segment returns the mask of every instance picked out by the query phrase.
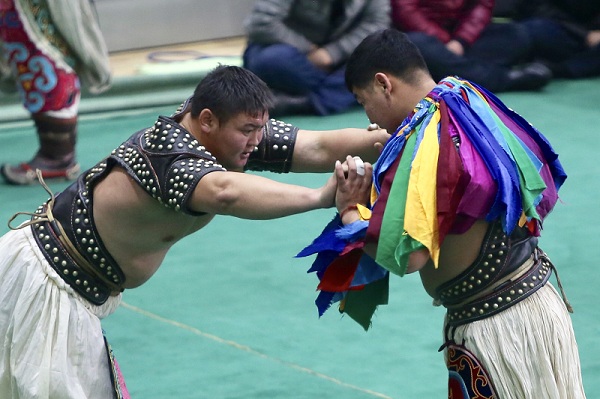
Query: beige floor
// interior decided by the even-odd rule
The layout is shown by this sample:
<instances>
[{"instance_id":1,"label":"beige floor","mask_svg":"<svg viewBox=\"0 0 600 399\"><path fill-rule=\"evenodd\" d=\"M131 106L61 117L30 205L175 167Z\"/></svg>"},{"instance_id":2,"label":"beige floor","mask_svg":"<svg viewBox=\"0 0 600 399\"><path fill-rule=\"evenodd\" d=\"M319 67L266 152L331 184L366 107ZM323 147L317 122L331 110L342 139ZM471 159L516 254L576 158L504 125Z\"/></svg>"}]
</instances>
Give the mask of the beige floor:
<instances>
[{"instance_id":1,"label":"beige floor","mask_svg":"<svg viewBox=\"0 0 600 399\"><path fill-rule=\"evenodd\" d=\"M110 55L110 61L112 70L115 77L123 77L136 75L139 69L143 66L151 62L170 61L183 61L195 58L200 55L224 56L237 55L241 55L245 45L246 37L235 37L231 38L167 46L112 53ZM155 56L159 61L153 61L150 56Z\"/></svg>"}]
</instances>

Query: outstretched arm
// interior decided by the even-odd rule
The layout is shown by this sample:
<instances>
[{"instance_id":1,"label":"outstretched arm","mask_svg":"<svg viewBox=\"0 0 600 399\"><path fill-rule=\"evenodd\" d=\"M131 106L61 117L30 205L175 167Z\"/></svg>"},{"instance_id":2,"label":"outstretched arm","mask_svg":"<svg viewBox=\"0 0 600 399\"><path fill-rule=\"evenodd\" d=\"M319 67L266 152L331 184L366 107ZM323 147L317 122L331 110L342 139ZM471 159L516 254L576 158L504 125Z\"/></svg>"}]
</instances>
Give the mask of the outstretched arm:
<instances>
[{"instance_id":1,"label":"outstretched arm","mask_svg":"<svg viewBox=\"0 0 600 399\"><path fill-rule=\"evenodd\" d=\"M390 136L385 129L377 129L373 130L354 128L341 129L325 131L299 130L293 154L291 172L325 172L330 171L337 160L344 161L348 155L357 156L368 162L374 163L377 159L383 146Z\"/></svg>"},{"instance_id":2,"label":"outstretched arm","mask_svg":"<svg viewBox=\"0 0 600 399\"><path fill-rule=\"evenodd\" d=\"M370 127L366 129L348 128L322 131L301 129L290 124L272 119L266 125L263 132L263 138L252 154L246 166L246 170L263 171L270 171L278 173L297 172L308 172L315 173L331 171L336 160L344 160L347 155L358 156L368 162L375 162L383 146L390 137L386 130Z\"/></svg>"},{"instance_id":3,"label":"outstretched arm","mask_svg":"<svg viewBox=\"0 0 600 399\"><path fill-rule=\"evenodd\" d=\"M193 193L190 206L194 211L212 214L230 215L241 218L258 220L271 219L287 216L316 209L333 207L336 184L334 175L329 179L325 185L319 188L311 188L283 183L255 175L236 172L221 172L217 171L205 175L199 182Z\"/></svg>"}]
</instances>

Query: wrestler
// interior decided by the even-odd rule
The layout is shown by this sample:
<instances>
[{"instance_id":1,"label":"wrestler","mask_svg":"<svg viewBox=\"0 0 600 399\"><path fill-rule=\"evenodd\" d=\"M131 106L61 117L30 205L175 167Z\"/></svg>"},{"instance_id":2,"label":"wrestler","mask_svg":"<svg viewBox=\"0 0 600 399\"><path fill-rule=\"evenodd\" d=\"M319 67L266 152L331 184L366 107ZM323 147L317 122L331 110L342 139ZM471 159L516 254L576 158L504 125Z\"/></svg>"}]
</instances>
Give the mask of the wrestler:
<instances>
[{"instance_id":1,"label":"wrestler","mask_svg":"<svg viewBox=\"0 0 600 399\"><path fill-rule=\"evenodd\" d=\"M153 125L137 132L96 165L82 174L74 183L39 207L30 219L0 238L0 336L4 337L0 358L0 398L127 398L128 394L111 351L106 346L99 320L109 315L120 303L122 290L140 286L153 275L174 243L204 227L218 214L250 219L271 219L334 205L335 176L322 187L315 189L286 184L243 172L244 168L270 170L275 172L332 170L334 166L343 174L342 160L351 152L373 162L379 153L375 144L381 145L390 136L383 130L352 129L323 132L300 131L292 125L267 119L272 100L268 87L252 73L240 67L218 66L200 82L191 98L172 116L160 116ZM371 181L356 172L356 163L348 156L348 180ZM370 162L363 164L369 172Z\"/></svg>"},{"instance_id":2,"label":"wrestler","mask_svg":"<svg viewBox=\"0 0 600 399\"><path fill-rule=\"evenodd\" d=\"M357 48L347 64L346 82L371 120L392 133L373 169L373 186L367 191L357 182L338 178L336 205L339 213L317 240L301 252L301 256L319 253L311 269L321 278L317 303L321 315L332 303L339 302L340 309L368 330L372 314L378 305L387 303L388 275L419 272L424 287L435 303L446 307L443 348L449 373L449 398L533 399L538 398L584 398L578 350L569 314L570 306L548 280L556 268L538 244L542 222L557 202L558 191L566 177L557 155L543 135L484 88L456 77L448 77L435 84L416 46L401 32L391 29L371 34Z\"/></svg>"},{"instance_id":3,"label":"wrestler","mask_svg":"<svg viewBox=\"0 0 600 399\"><path fill-rule=\"evenodd\" d=\"M3 55L0 61L0 76L3 90L12 91L16 88L20 95L22 103L34 122L40 147L31 160L16 165L2 164L0 172L8 183L22 185L37 182L35 170L40 169L45 179L75 179L81 171L75 153L81 84L92 93L100 93L109 87L111 76L108 53L96 17L89 0L0 0L0 47Z\"/></svg>"}]
</instances>

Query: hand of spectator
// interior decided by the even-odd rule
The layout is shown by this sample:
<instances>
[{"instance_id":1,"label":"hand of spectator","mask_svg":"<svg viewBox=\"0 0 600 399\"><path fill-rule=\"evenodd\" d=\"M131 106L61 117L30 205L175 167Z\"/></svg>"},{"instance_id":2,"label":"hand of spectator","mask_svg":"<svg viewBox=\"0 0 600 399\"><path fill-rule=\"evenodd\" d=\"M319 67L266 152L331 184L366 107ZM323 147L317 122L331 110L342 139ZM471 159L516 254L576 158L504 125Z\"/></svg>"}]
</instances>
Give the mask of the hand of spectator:
<instances>
[{"instance_id":1,"label":"hand of spectator","mask_svg":"<svg viewBox=\"0 0 600 399\"><path fill-rule=\"evenodd\" d=\"M587 37L587 46L591 48L596 46L600 44L600 30L593 30L588 32Z\"/></svg>"},{"instance_id":2,"label":"hand of spectator","mask_svg":"<svg viewBox=\"0 0 600 399\"><path fill-rule=\"evenodd\" d=\"M332 65L333 60L330 54L325 49L321 48L317 48L309 52L307 56L309 61L317 67L324 70L329 70Z\"/></svg>"},{"instance_id":3,"label":"hand of spectator","mask_svg":"<svg viewBox=\"0 0 600 399\"><path fill-rule=\"evenodd\" d=\"M446 44L446 48L453 53L460 56L464 55L464 48L462 44L459 41L455 40L451 40L447 43Z\"/></svg>"}]
</instances>

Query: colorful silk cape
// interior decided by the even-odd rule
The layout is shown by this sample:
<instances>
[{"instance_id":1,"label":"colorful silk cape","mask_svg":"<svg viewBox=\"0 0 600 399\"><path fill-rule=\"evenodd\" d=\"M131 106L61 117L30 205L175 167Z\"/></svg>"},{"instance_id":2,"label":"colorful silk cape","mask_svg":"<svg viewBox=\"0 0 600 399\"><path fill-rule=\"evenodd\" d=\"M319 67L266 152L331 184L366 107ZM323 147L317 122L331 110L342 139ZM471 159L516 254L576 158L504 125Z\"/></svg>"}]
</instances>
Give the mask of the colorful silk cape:
<instances>
[{"instance_id":1,"label":"colorful silk cape","mask_svg":"<svg viewBox=\"0 0 600 399\"><path fill-rule=\"evenodd\" d=\"M333 303L340 302L340 311L347 314L367 330L370 326L372 316L378 305L387 303L389 272L401 276L406 273L408 258L412 252L426 248L437 268L440 248L447 234L459 234L468 230L476 220L501 220L504 231L509 234L517 226L527 226L532 235L539 236L542 222L557 202L559 189L565 180L566 175L551 145L543 135L522 117L508 108L493 94L471 82L450 76L440 82L416 107L387 142L373 170L373 183L369 218L344 226L338 213L318 237L296 256L301 257L318 254L309 272L315 272L320 280L316 302L320 317ZM362 249L369 242L377 243L376 259L366 255Z\"/></svg>"}]
</instances>

